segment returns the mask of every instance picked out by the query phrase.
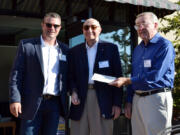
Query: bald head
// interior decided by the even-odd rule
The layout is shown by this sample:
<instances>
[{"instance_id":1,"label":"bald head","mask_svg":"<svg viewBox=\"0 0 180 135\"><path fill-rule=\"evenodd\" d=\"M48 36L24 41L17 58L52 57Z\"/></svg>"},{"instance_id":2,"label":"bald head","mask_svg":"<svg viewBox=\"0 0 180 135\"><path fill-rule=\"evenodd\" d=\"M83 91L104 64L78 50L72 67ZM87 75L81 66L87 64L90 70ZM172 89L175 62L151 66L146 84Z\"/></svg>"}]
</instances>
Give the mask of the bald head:
<instances>
[{"instance_id":1,"label":"bald head","mask_svg":"<svg viewBox=\"0 0 180 135\"><path fill-rule=\"evenodd\" d=\"M85 37L86 41L89 46L91 46L99 40L99 36L101 32L102 29L101 28L99 21L97 21L97 20L93 18L90 18L86 20L83 25L83 33Z\"/></svg>"},{"instance_id":2,"label":"bald head","mask_svg":"<svg viewBox=\"0 0 180 135\"><path fill-rule=\"evenodd\" d=\"M101 26L98 20L97 20L93 18L90 18L88 19L84 22L83 26L88 25L92 25L92 24L97 26L100 27L101 27Z\"/></svg>"}]
</instances>

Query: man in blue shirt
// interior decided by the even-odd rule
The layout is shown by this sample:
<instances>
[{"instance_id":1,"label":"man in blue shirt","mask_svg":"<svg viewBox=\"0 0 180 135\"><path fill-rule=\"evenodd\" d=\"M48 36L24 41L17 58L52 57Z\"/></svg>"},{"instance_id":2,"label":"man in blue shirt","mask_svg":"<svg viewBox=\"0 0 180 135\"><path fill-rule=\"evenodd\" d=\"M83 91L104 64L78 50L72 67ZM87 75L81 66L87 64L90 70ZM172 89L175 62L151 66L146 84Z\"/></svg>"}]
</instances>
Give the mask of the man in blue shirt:
<instances>
[{"instance_id":1,"label":"man in blue shirt","mask_svg":"<svg viewBox=\"0 0 180 135\"><path fill-rule=\"evenodd\" d=\"M158 32L158 20L157 16L153 13L149 12L145 12L138 15L135 21L135 28L137 31L138 35L143 41L135 48L132 59L132 74L131 78L121 77L109 84L115 86L120 87L124 85L128 85L128 101L125 108L125 114L127 118L131 118L132 128L132 135L156 135L163 129L171 126L172 111L173 101L171 91L173 89L174 75L175 68L174 67L175 52L172 43L168 40L162 37ZM132 109L132 115L130 114Z\"/></svg>"}]
</instances>

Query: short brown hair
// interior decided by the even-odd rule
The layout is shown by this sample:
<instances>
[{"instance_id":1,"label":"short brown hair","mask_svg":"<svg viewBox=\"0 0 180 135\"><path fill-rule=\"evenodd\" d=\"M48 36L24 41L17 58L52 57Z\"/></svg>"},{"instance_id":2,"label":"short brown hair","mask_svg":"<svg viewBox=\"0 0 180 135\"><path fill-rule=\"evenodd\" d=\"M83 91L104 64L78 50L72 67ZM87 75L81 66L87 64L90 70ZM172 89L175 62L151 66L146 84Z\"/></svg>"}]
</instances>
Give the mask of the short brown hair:
<instances>
[{"instance_id":1,"label":"short brown hair","mask_svg":"<svg viewBox=\"0 0 180 135\"><path fill-rule=\"evenodd\" d=\"M54 12L48 12L50 13L46 13L43 19L43 22L45 18L48 17L59 18L61 22L61 17L58 13Z\"/></svg>"}]
</instances>

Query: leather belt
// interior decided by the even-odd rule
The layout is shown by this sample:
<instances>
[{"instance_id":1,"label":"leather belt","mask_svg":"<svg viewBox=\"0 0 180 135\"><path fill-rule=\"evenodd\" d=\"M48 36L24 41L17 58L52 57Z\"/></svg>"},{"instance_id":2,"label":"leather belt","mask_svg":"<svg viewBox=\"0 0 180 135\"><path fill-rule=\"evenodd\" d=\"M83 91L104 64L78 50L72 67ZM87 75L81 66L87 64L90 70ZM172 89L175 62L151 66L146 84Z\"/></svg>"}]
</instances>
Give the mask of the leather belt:
<instances>
[{"instance_id":1,"label":"leather belt","mask_svg":"<svg viewBox=\"0 0 180 135\"><path fill-rule=\"evenodd\" d=\"M94 84L88 84L88 89L94 89Z\"/></svg>"},{"instance_id":2,"label":"leather belt","mask_svg":"<svg viewBox=\"0 0 180 135\"><path fill-rule=\"evenodd\" d=\"M42 96L44 100L48 100L60 97L58 96L47 94L43 95Z\"/></svg>"},{"instance_id":3,"label":"leather belt","mask_svg":"<svg viewBox=\"0 0 180 135\"><path fill-rule=\"evenodd\" d=\"M148 91L142 91L144 92L140 91L141 92L137 91L134 93L137 95L143 97L143 96L147 96L159 93L163 92L167 92L172 90L169 88L158 88L160 89L155 89Z\"/></svg>"}]
</instances>

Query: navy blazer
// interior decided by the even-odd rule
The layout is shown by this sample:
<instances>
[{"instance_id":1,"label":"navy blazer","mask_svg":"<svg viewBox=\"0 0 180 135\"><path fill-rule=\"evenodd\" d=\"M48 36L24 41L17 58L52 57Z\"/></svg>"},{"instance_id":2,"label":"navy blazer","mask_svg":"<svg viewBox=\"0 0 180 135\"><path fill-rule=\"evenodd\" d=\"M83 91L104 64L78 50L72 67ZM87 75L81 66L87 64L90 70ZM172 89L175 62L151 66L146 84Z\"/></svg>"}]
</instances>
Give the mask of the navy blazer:
<instances>
[{"instance_id":1,"label":"navy blazer","mask_svg":"<svg viewBox=\"0 0 180 135\"><path fill-rule=\"evenodd\" d=\"M9 93L10 103L19 102L21 103L22 107L22 113L19 117L26 119L33 119L39 107L42 100L42 94L44 85L43 64L41 45L41 41L39 36L39 38L25 39L20 41L12 70L10 75L9 86ZM67 65L67 61L61 61L60 59L60 71L59 75L60 95L60 99L62 106L61 111L61 115L65 116L66 111L67 113L66 104L66 95ZM67 55L68 49L68 47L64 44L58 41L58 45L60 49L64 55Z\"/></svg>"},{"instance_id":2,"label":"navy blazer","mask_svg":"<svg viewBox=\"0 0 180 135\"><path fill-rule=\"evenodd\" d=\"M70 49L68 57L68 64L69 62L68 71L68 89L71 94L73 90L77 90L76 91L80 100L80 104L79 105L75 105L71 104L69 117L74 120L79 120L81 117L83 111L86 98L87 94L88 86L89 73L88 64L87 52L85 43L83 43ZM93 73L97 73L111 76L118 77L122 76L121 65L120 58L117 46L111 43L103 42L104 41L99 41L95 60L94 69ZM98 101L102 117L109 119L113 117L112 114L112 106L119 106L120 108L122 101L122 89L111 86L105 83L103 83L95 81L94 83L96 91ZM108 67L102 68L99 67L99 62L103 62L101 61L108 61L109 65Z\"/></svg>"}]
</instances>

